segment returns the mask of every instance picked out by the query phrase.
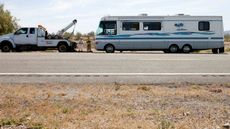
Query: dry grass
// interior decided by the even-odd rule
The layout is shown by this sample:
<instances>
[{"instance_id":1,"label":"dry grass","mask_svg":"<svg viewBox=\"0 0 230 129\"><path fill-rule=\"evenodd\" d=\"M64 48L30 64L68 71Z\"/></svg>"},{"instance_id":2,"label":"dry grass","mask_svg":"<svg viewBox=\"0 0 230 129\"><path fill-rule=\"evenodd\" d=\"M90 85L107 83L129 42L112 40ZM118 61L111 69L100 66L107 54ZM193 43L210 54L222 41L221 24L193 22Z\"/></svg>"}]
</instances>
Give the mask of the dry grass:
<instances>
[{"instance_id":1,"label":"dry grass","mask_svg":"<svg viewBox=\"0 0 230 129\"><path fill-rule=\"evenodd\" d=\"M224 38L226 42L230 42L230 35L228 34L224 36Z\"/></svg>"},{"instance_id":2,"label":"dry grass","mask_svg":"<svg viewBox=\"0 0 230 129\"><path fill-rule=\"evenodd\" d=\"M226 52L230 52L230 42L225 42L225 50Z\"/></svg>"},{"instance_id":3,"label":"dry grass","mask_svg":"<svg viewBox=\"0 0 230 129\"><path fill-rule=\"evenodd\" d=\"M116 85L100 85L89 85L81 86L77 85L53 84L0 84L0 128L4 129L9 127L39 129L45 128L52 129L58 128L72 129L76 128L95 129L165 129L189 129L216 128L228 122L230 117L230 84L222 85L190 85L192 84L182 85L171 84L163 85L142 85L138 86Z\"/></svg>"}]
</instances>

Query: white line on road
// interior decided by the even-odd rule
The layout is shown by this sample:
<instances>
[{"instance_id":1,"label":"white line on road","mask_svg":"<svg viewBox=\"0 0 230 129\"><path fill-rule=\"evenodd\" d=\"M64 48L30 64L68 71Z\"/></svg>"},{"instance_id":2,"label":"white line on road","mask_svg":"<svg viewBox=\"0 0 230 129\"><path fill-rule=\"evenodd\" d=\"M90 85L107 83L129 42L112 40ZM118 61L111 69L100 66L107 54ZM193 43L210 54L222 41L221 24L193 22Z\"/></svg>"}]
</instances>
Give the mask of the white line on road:
<instances>
[{"instance_id":1,"label":"white line on road","mask_svg":"<svg viewBox=\"0 0 230 129\"><path fill-rule=\"evenodd\" d=\"M201 59L139 59L142 61L199 61L203 59ZM207 61L206 59L205 61Z\"/></svg>"},{"instance_id":2,"label":"white line on road","mask_svg":"<svg viewBox=\"0 0 230 129\"><path fill-rule=\"evenodd\" d=\"M0 76L230 76L230 73L0 73Z\"/></svg>"}]
</instances>

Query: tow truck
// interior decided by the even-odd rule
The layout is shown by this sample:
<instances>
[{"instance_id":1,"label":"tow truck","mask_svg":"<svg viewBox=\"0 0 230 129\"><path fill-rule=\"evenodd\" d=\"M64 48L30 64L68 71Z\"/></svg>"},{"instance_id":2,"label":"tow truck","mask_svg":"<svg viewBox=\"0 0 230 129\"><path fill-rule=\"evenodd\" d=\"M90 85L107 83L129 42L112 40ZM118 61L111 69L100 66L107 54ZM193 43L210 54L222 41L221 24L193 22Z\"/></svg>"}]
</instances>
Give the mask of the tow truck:
<instances>
[{"instance_id":1,"label":"tow truck","mask_svg":"<svg viewBox=\"0 0 230 129\"><path fill-rule=\"evenodd\" d=\"M69 29L73 26L75 26L77 22L77 20L75 19L67 26L59 31L58 32L58 33L54 35L48 34L46 28L40 25L37 27L23 27L17 30L16 32L9 34L1 36L0 37L0 47L2 52L20 51L27 50L41 50L52 49L56 49L60 52L71 52L75 51L76 43L67 39L63 38L63 34Z\"/></svg>"}]
</instances>

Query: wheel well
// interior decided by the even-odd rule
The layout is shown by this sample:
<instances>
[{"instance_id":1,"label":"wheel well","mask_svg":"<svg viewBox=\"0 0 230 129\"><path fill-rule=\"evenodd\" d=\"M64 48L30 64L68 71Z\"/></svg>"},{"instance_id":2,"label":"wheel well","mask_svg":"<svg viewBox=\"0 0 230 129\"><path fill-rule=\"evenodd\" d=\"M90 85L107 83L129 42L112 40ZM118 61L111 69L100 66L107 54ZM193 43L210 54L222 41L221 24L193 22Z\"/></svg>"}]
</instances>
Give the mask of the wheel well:
<instances>
[{"instance_id":1,"label":"wheel well","mask_svg":"<svg viewBox=\"0 0 230 129\"><path fill-rule=\"evenodd\" d=\"M110 44L106 44L104 47L104 51L105 49L108 45L109 45L113 46L115 50L115 46L114 45L109 43Z\"/></svg>"},{"instance_id":2,"label":"wheel well","mask_svg":"<svg viewBox=\"0 0 230 129\"><path fill-rule=\"evenodd\" d=\"M64 45L69 46L67 42L63 41L62 41L58 43L57 47L64 44Z\"/></svg>"},{"instance_id":3,"label":"wheel well","mask_svg":"<svg viewBox=\"0 0 230 129\"><path fill-rule=\"evenodd\" d=\"M186 45L183 45L182 49L184 46L188 46L192 49L193 49L191 45L189 44L184 44Z\"/></svg>"},{"instance_id":4,"label":"wheel well","mask_svg":"<svg viewBox=\"0 0 230 129\"><path fill-rule=\"evenodd\" d=\"M4 45L5 44L10 45L11 48L13 48L13 46L11 42L6 40L5 40L1 42L0 46Z\"/></svg>"}]
</instances>

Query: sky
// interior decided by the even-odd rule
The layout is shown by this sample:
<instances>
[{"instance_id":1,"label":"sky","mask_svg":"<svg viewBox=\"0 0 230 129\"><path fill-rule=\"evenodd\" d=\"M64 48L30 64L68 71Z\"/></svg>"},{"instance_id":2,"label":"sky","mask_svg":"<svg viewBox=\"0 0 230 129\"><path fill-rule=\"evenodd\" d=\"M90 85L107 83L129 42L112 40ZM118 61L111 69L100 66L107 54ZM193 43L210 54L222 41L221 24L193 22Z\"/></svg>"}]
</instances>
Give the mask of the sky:
<instances>
[{"instance_id":1,"label":"sky","mask_svg":"<svg viewBox=\"0 0 230 129\"><path fill-rule=\"evenodd\" d=\"M87 33L91 31L96 31L101 17L110 15L111 16L115 15L118 16L126 16L130 15L135 16L145 13L149 15L174 15L182 13L192 15L214 15L223 16L224 20L224 26L225 30L230 30L230 0L0 0L0 4L1 3L5 4L5 9L10 10L12 15L19 19L19 25L25 27L32 27L36 26L40 24L46 27L49 32L56 32L66 26L74 19L78 20L76 27L76 31L83 33ZM73 29L70 29L69 32L73 32Z\"/></svg>"}]
</instances>

